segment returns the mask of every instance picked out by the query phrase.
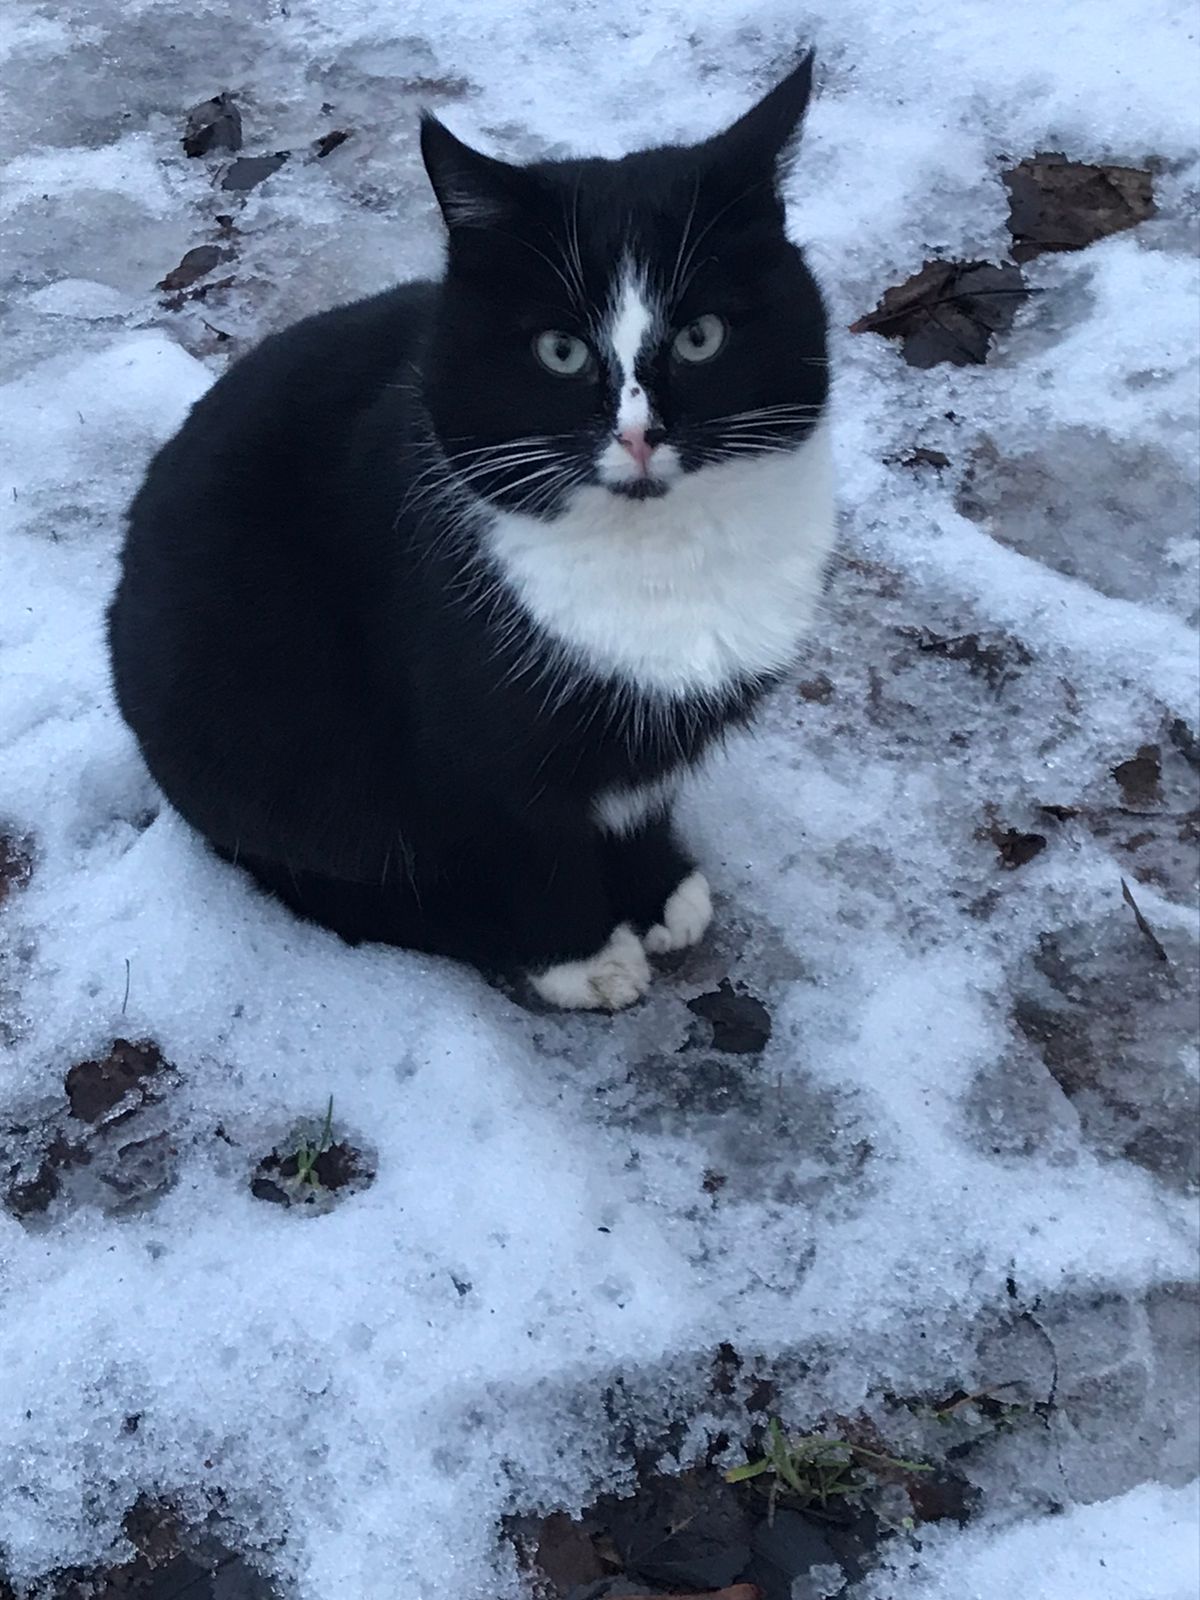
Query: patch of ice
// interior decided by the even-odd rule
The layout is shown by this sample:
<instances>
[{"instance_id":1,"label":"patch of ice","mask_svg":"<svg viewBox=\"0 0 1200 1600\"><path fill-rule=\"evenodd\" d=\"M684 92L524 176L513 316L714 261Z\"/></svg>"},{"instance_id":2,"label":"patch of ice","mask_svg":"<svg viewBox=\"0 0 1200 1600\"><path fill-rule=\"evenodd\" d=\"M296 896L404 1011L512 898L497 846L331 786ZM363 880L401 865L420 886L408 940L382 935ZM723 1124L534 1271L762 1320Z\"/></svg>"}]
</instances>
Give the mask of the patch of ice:
<instances>
[{"instance_id":1,"label":"patch of ice","mask_svg":"<svg viewBox=\"0 0 1200 1600\"><path fill-rule=\"evenodd\" d=\"M35 152L13 157L0 168L0 214L9 215L30 200L64 195L84 199L97 192L123 196L157 215L163 215L171 205L170 189L157 153L156 142L149 134L128 134L116 142L95 147Z\"/></svg>"},{"instance_id":2,"label":"patch of ice","mask_svg":"<svg viewBox=\"0 0 1200 1600\"><path fill-rule=\"evenodd\" d=\"M68 278L61 279L34 292L30 297L31 306L43 314L93 320L119 317L133 309L132 299L106 283L86 279Z\"/></svg>"}]
</instances>

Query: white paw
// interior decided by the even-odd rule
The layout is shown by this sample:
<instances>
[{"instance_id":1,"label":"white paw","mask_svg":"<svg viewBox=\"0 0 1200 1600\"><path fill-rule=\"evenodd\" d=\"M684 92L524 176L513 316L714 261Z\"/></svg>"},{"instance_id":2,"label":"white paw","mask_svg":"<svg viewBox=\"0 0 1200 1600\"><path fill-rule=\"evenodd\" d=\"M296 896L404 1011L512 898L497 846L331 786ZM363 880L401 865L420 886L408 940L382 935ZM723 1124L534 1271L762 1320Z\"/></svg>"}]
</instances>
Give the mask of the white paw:
<instances>
[{"instance_id":1,"label":"white paw","mask_svg":"<svg viewBox=\"0 0 1200 1600\"><path fill-rule=\"evenodd\" d=\"M663 912L663 922L652 926L643 937L643 947L649 954L661 954L686 948L698 943L710 924L713 913L710 891L706 878L699 872L693 872L680 883L667 900Z\"/></svg>"},{"instance_id":2,"label":"white paw","mask_svg":"<svg viewBox=\"0 0 1200 1600\"><path fill-rule=\"evenodd\" d=\"M586 959L558 964L539 974L530 974L530 980L537 993L547 1002L564 1009L594 1009L617 1010L631 1005L647 991L652 976L641 941L627 924L616 926L605 947Z\"/></svg>"}]
</instances>

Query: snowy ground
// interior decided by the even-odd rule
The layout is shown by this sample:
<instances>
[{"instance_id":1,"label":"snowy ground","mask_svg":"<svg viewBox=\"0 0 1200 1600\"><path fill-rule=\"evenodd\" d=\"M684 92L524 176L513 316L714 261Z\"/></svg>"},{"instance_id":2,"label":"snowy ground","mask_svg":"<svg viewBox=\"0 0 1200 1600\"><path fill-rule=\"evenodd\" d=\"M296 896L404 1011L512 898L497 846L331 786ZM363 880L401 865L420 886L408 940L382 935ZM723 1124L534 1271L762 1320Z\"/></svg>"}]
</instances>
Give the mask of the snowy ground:
<instances>
[{"instance_id":1,"label":"snowy ground","mask_svg":"<svg viewBox=\"0 0 1200 1600\"><path fill-rule=\"evenodd\" d=\"M166 1496L197 1515L214 1502L295 1600L494 1597L518 1592L501 1516L582 1503L630 1474L629 1445L681 1420L684 1458L730 1417L707 1377L722 1341L775 1373L789 1423L1012 1381L1050 1413L979 1458L985 1525L894 1550L866 1593L882 1598L1076 1594L1177 1600L1196 1591L1194 1235L1196 665L1196 47L1190 14L1171 0L1021 0L672 3L452 0L424 8L376 0L8 1L0 27L0 223L5 235L0 448L0 833L33 867L0 912L0 1192L35 1180L49 1139L86 1132L66 1111L64 1072L124 1039L154 1041L169 1063L134 1116L90 1135L91 1165L63 1168L51 1203L0 1209L0 1579L107 1558L138 1493ZM415 107L436 103L457 129L509 154L620 149L716 129L809 37L820 48L822 85L793 187L794 217L843 329L932 254L1001 260L1009 243L1000 166L1042 150L1152 167L1159 214L1136 231L1027 268L1036 296L984 368L912 370L884 338L838 334L836 415L845 537L824 615L801 670L748 741L693 788L685 818L721 902L716 935L641 1006L614 1020L531 1015L466 972L382 948L352 951L265 901L164 814L110 703L99 631L126 502L145 460L234 351L300 314L436 265L438 231L414 152ZM375 1182L317 1217L266 1205L249 1188L256 1162L333 1095L337 1133L367 1152ZM187 106L226 87L243 107L247 156L292 150L282 170L245 197L219 189L220 161L186 159L178 143ZM686 1006L728 976L769 1010L766 1048L731 1055ZM154 286L192 245L228 247L230 285L171 312ZM1010 828L1048 841L1034 860L1006 868L995 839ZM1169 958L1161 961L1121 896L1122 876ZM916 445L945 453L945 469L899 464ZM353 136L322 160L305 153L333 128Z\"/></svg>"}]
</instances>

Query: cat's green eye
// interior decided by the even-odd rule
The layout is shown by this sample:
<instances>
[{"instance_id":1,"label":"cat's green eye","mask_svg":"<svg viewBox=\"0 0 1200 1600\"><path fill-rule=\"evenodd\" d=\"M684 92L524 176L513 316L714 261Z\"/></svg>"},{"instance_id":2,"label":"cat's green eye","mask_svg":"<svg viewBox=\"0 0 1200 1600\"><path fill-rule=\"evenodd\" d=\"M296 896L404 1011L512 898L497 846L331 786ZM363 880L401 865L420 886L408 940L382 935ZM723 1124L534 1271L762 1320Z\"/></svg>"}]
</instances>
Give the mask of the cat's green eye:
<instances>
[{"instance_id":1,"label":"cat's green eye","mask_svg":"<svg viewBox=\"0 0 1200 1600\"><path fill-rule=\"evenodd\" d=\"M555 375L567 377L577 376L586 370L592 359L590 348L584 340L568 333L556 330L548 330L537 335L533 342L534 353L542 366Z\"/></svg>"},{"instance_id":2,"label":"cat's green eye","mask_svg":"<svg viewBox=\"0 0 1200 1600\"><path fill-rule=\"evenodd\" d=\"M708 361L718 353L726 342L728 325L716 314L705 314L684 327L676 334L672 348L676 357L684 362L697 363Z\"/></svg>"}]
</instances>

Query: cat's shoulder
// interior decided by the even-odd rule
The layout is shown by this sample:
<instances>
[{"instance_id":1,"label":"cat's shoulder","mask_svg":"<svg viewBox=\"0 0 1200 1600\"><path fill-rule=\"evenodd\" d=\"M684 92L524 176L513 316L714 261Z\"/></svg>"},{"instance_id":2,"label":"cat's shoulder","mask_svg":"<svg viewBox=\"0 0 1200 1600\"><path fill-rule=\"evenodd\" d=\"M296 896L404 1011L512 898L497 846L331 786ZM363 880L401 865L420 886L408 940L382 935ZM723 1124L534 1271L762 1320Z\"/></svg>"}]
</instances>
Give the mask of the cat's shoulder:
<instances>
[{"instance_id":1,"label":"cat's shoulder","mask_svg":"<svg viewBox=\"0 0 1200 1600\"><path fill-rule=\"evenodd\" d=\"M332 458L362 415L392 389L414 379L441 285L422 279L305 317L270 335L233 362L193 407L184 425L160 451L133 507L134 515L152 506L158 516L164 494L171 500L214 494L226 483L231 462L244 495L255 475L294 478L332 470Z\"/></svg>"},{"instance_id":2,"label":"cat's shoulder","mask_svg":"<svg viewBox=\"0 0 1200 1600\"><path fill-rule=\"evenodd\" d=\"M229 369L222 381L226 390L238 386L253 389L265 383L319 374L319 388L330 399L337 387L402 369L406 361L416 361L436 308L440 284L432 280L414 280L369 297L326 309L304 317L265 338Z\"/></svg>"}]
</instances>

